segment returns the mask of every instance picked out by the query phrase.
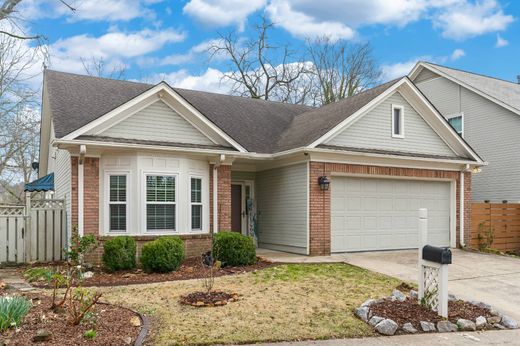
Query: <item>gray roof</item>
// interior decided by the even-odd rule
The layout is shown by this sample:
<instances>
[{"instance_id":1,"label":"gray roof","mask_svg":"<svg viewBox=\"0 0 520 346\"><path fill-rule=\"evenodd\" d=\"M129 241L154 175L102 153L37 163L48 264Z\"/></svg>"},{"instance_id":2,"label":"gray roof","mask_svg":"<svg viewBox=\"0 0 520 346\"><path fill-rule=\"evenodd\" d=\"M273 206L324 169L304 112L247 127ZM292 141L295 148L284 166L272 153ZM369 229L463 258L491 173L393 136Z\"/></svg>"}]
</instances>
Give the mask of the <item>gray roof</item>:
<instances>
[{"instance_id":1,"label":"gray roof","mask_svg":"<svg viewBox=\"0 0 520 346\"><path fill-rule=\"evenodd\" d=\"M341 101L318 108L206 92L173 88L176 92L217 126L250 152L265 153L272 153L308 145L375 98L396 82L396 80L365 91ZM55 135L60 138L76 130L136 97L154 86L150 84L108 79L47 70L44 74L44 84L49 96L49 105L52 113ZM101 141L106 141L106 138L97 138Z\"/></svg>"},{"instance_id":2,"label":"gray roof","mask_svg":"<svg viewBox=\"0 0 520 346\"><path fill-rule=\"evenodd\" d=\"M520 112L520 84L483 75L446 67L427 62L423 63L432 68L433 71L437 70L448 75L453 78L486 94L491 97L504 103L514 108Z\"/></svg>"}]
</instances>

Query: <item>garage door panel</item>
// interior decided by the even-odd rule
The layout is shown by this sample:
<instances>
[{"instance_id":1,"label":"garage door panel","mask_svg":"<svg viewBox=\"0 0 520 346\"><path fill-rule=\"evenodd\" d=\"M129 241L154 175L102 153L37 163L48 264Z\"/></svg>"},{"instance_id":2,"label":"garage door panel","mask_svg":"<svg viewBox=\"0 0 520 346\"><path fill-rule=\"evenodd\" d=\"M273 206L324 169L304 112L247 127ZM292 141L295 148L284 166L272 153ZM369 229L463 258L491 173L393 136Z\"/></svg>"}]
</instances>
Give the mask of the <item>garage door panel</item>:
<instances>
[{"instance_id":1,"label":"garage door panel","mask_svg":"<svg viewBox=\"0 0 520 346\"><path fill-rule=\"evenodd\" d=\"M422 208L427 208L429 212L429 243L440 246L449 246L450 186L449 182L441 182L410 180L370 178L335 177L331 186L331 220L332 224L331 241L332 252L359 251L412 248L417 247L418 235L418 226L417 209Z\"/></svg>"}]
</instances>

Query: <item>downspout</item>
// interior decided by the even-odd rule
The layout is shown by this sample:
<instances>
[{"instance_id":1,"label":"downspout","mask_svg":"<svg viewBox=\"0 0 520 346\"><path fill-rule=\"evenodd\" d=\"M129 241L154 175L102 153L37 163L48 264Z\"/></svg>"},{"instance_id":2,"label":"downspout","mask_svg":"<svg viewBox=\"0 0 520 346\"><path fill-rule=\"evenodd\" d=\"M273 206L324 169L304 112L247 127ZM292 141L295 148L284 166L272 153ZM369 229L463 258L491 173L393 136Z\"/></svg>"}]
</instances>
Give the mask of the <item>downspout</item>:
<instances>
[{"instance_id":1,"label":"downspout","mask_svg":"<svg viewBox=\"0 0 520 346\"><path fill-rule=\"evenodd\" d=\"M82 237L84 234L84 160L86 152L86 145L81 145L79 150L78 169L78 236Z\"/></svg>"},{"instance_id":2,"label":"downspout","mask_svg":"<svg viewBox=\"0 0 520 346\"><path fill-rule=\"evenodd\" d=\"M470 171L469 166L469 164L466 164L464 169L460 171L460 182L459 187L460 185L459 198L460 198L459 205L460 210L459 211L459 230L460 228L459 237L460 237L459 242L460 246L463 248L466 246L464 238L464 224L465 196L465 186L464 181L465 173L469 171Z\"/></svg>"}]
</instances>

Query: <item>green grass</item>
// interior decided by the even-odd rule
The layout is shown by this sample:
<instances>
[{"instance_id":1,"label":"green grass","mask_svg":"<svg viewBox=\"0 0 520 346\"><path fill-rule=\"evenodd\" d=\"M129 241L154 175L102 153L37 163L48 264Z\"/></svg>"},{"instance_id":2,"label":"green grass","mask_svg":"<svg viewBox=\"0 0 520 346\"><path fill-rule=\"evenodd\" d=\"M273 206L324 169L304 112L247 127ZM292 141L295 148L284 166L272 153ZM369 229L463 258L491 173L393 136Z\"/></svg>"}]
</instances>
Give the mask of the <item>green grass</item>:
<instances>
[{"instance_id":1,"label":"green grass","mask_svg":"<svg viewBox=\"0 0 520 346\"><path fill-rule=\"evenodd\" d=\"M375 335L372 329L354 316L353 310L368 298L377 298L388 296L400 282L399 280L346 264L287 264L241 275L221 277L216 279L214 289L239 293L240 300L222 307L208 308L196 308L178 304L179 296L203 289L201 280L178 281L166 283L120 287L105 289L104 297L114 303L119 303L146 313L152 312L153 345L172 345L193 344L198 345L265 342L274 341L358 337Z\"/></svg>"}]
</instances>

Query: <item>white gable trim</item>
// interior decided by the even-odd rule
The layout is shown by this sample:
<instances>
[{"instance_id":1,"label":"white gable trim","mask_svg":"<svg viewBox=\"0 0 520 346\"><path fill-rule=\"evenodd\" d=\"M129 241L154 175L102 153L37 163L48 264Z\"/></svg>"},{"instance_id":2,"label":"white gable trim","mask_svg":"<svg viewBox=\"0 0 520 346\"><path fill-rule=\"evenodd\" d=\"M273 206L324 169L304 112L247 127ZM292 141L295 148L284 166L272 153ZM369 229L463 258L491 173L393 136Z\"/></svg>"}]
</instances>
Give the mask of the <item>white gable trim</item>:
<instances>
[{"instance_id":1,"label":"white gable trim","mask_svg":"<svg viewBox=\"0 0 520 346\"><path fill-rule=\"evenodd\" d=\"M157 101L161 100L174 110L178 114L187 120L193 126L212 141L217 144L229 144L240 152L247 152L247 150L208 119L194 107L177 93L165 82L162 82L109 112L67 135L62 138L64 140L72 140L82 135L89 134L98 134L104 131L152 104ZM175 103L184 110L175 109Z\"/></svg>"},{"instance_id":2,"label":"white gable trim","mask_svg":"<svg viewBox=\"0 0 520 346\"><path fill-rule=\"evenodd\" d=\"M464 82L457 79L442 71L437 69L433 66L422 62L418 62L409 74L409 78L413 81L419 74L424 68L436 73L445 78L485 98L516 114L520 115L520 110L509 105L496 98L495 98L480 90ZM421 82L417 83L420 84Z\"/></svg>"},{"instance_id":3,"label":"white gable trim","mask_svg":"<svg viewBox=\"0 0 520 346\"><path fill-rule=\"evenodd\" d=\"M431 104L410 80L406 77L404 77L352 115L341 122L328 132L307 147L314 148L332 138L353 124L363 116L382 102L388 97L398 90L405 99L452 150L456 153L469 155L477 162L483 164L483 161L455 131L446 120Z\"/></svg>"}]
</instances>

